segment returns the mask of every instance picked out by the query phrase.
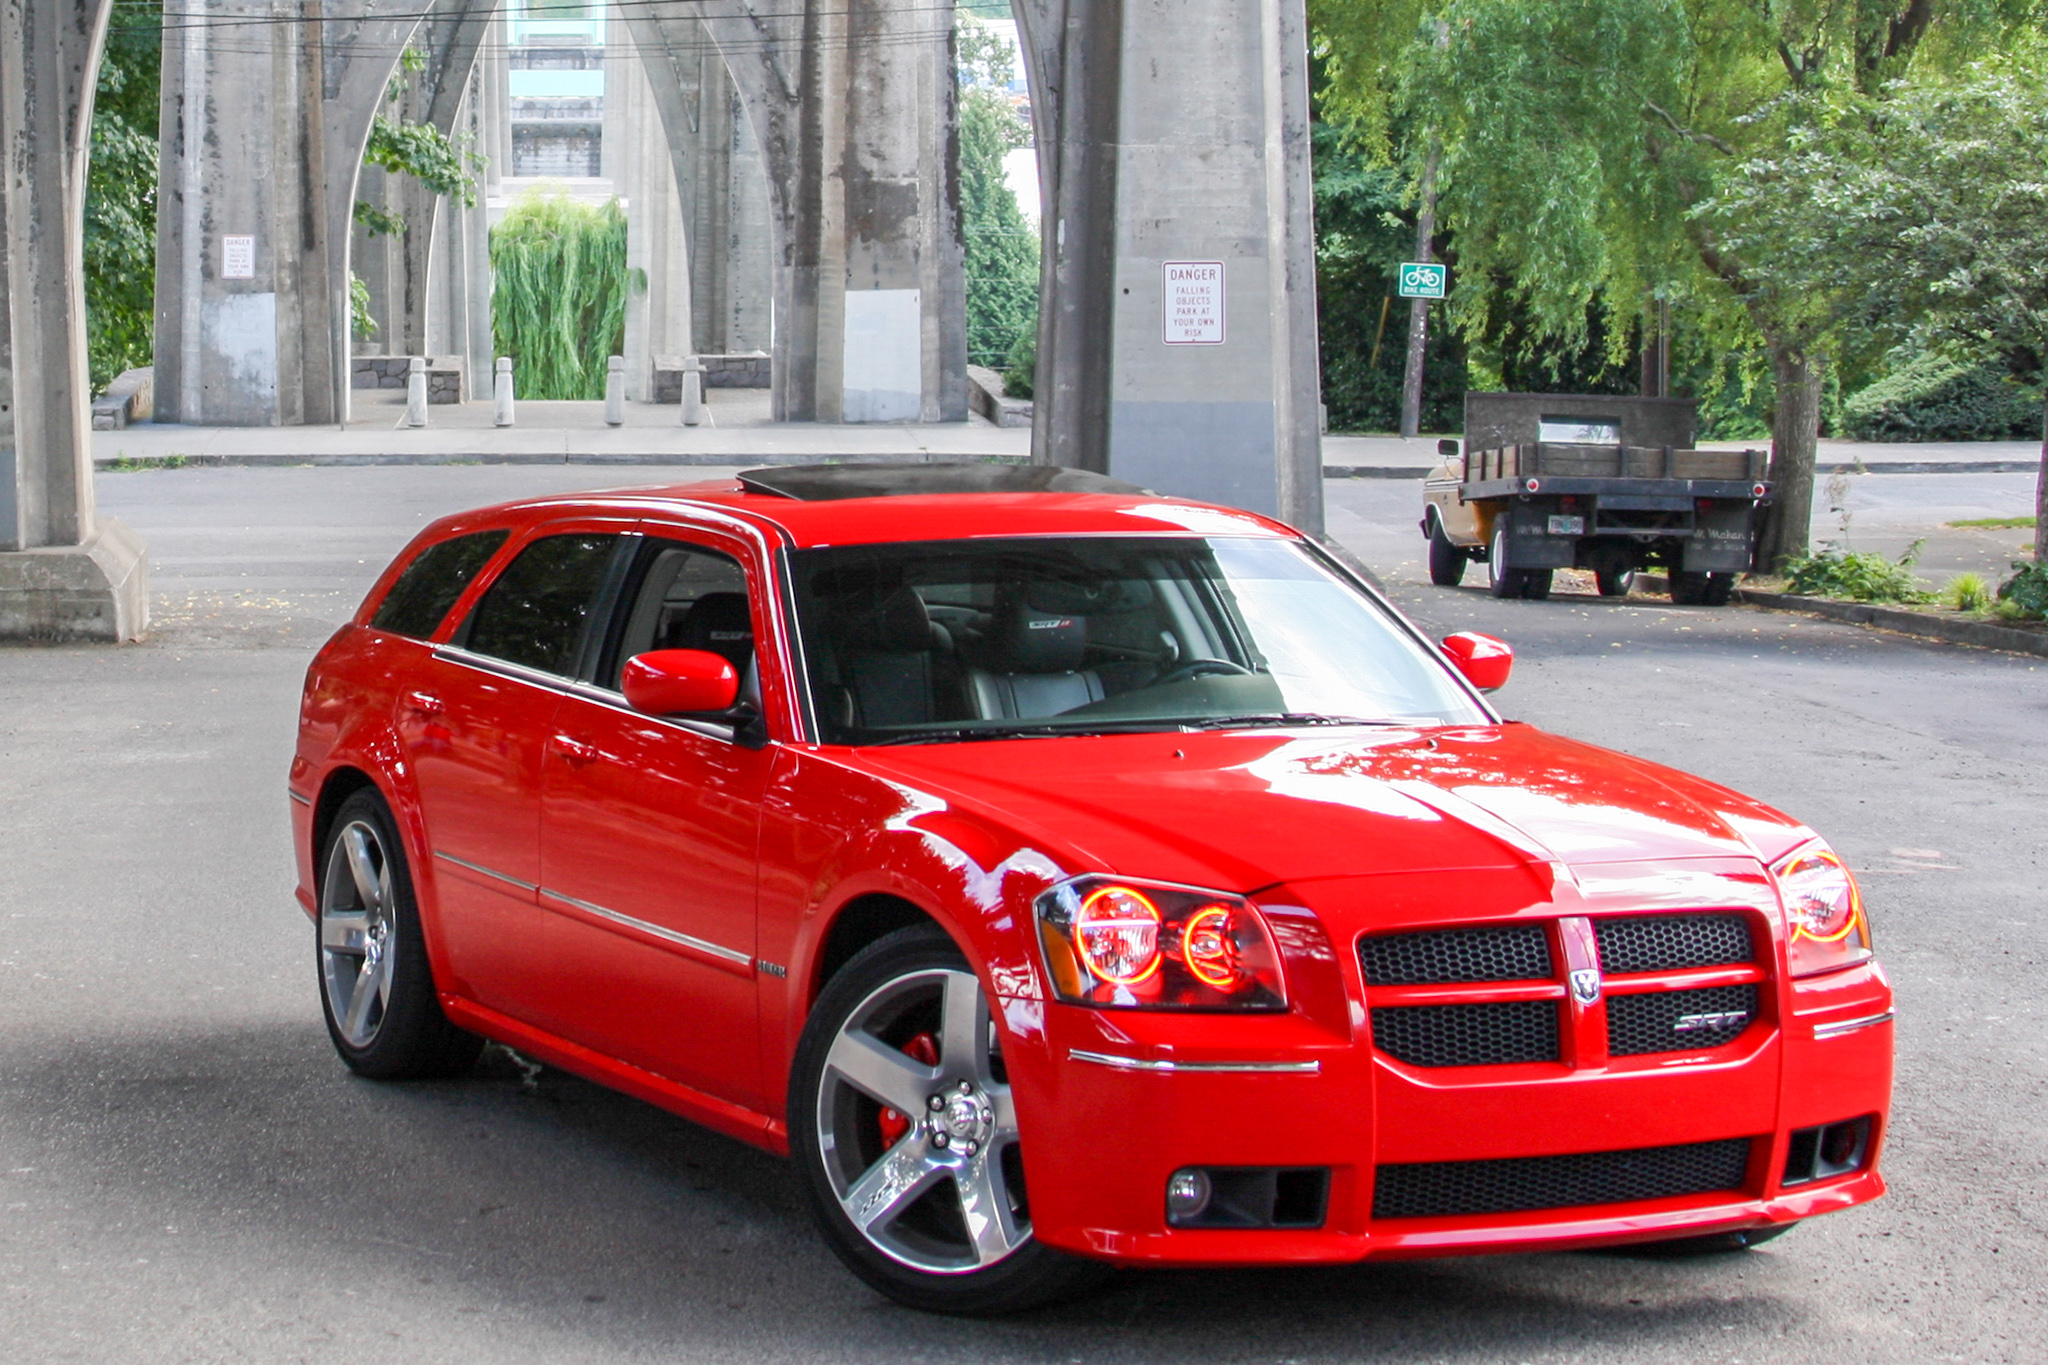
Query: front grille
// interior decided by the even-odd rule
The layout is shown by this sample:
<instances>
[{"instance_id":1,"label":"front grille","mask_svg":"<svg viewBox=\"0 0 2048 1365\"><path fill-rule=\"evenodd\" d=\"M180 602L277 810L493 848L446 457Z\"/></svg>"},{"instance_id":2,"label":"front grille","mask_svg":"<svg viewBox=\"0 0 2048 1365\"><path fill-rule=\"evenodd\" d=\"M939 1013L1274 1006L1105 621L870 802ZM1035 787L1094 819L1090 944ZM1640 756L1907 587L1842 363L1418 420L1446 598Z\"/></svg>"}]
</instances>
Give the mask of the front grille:
<instances>
[{"instance_id":1,"label":"front grille","mask_svg":"<svg viewBox=\"0 0 2048 1365\"><path fill-rule=\"evenodd\" d=\"M1558 1003L1551 1001L1373 1008L1370 1012L1375 1044L1380 1050L1410 1065L1435 1068L1554 1061L1559 1057Z\"/></svg>"},{"instance_id":2,"label":"front grille","mask_svg":"<svg viewBox=\"0 0 2048 1365\"><path fill-rule=\"evenodd\" d=\"M1358 949L1361 966L1368 985L1392 985L1541 980L1554 975L1547 933L1540 925L1524 925L1407 933L1360 939Z\"/></svg>"},{"instance_id":3,"label":"front grille","mask_svg":"<svg viewBox=\"0 0 2048 1365\"><path fill-rule=\"evenodd\" d=\"M1633 1202L1741 1188L1746 1172L1751 1140L1737 1139L1624 1151L1527 1158L1383 1165L1376 1172L1373 1217L1381 1219L1489 1214Z\"/></svg>"},{"instance_id":4,"label":"front grille","mask_svg":"<svg viewBox=\"0 0 2048 1365\"><path fill-rule=\"evenodd\" d=\"M1714 1048L1733 1040L1746 1029L1757 1013L1757 988L1754 984L1677 991L1609 996L1607 1004L1610 1055L1623 1056Z\"/></svg>"},{"instance_id":5,"label":"front grille","mask_svg":"<svg viewBox=\"0 0 2048 1365\"><path fill-rule=\"evenodd\" d=\"M1602 971L1611 974L1663 971L1754 961L1754 951L1748 925L1740 914L1657 915L1597 920L1595 928Z\"/></svg>"}]
</instances>

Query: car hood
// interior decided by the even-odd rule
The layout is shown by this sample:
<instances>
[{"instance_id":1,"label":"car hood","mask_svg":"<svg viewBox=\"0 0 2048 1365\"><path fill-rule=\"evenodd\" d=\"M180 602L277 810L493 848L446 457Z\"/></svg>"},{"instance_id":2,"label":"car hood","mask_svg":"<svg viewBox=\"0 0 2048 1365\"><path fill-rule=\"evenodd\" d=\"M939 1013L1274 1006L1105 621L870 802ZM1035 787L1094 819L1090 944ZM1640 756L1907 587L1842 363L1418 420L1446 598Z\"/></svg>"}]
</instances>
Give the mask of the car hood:
<instances>
[{"instance_id":1,"label":"car hood","mask_svg":"<svg viewBox=\"0 0 2048 1365\"><path fill-rule=\"evenodd\" d=\"M1247 892L1279 883L1368 874L1564 864L1579 866L1708 857L1776 858L1811 834L1768 807L1686 774L1516 724L1481 727L1131 735L904 746L860 751L861 766L1008 825L1070 866Z\"/></svg>"}]
</instances>

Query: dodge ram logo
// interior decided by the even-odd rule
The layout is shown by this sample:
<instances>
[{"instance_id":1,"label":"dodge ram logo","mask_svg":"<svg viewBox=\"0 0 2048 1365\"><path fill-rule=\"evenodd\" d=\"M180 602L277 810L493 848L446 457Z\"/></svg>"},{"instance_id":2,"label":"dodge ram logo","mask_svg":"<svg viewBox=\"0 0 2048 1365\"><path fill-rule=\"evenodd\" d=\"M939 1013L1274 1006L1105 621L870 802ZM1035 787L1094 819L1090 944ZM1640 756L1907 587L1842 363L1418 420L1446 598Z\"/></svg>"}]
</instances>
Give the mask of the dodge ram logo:
<instances>
[{"instance_id":1,"label":"dodge ram logo","mask_svg":"<svg viewBox=\"0 0 2048 1365\"><path fill-rule=\"evenodd\" d=\"M1599 1001L1602 991L1601 974L1597 968L1573 969L1568 976L1572 997L1582 1006L1590 1007Z\"/></svg>"}]
</instances>

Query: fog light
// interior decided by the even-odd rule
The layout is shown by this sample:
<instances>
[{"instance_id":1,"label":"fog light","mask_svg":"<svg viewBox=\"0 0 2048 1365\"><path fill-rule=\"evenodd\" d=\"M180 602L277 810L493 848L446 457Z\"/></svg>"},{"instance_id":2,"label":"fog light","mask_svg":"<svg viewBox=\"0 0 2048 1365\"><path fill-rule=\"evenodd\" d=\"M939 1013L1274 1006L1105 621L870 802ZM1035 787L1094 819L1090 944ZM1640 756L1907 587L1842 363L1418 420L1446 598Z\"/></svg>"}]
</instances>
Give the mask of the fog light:
<instances>
[{"instance_id":1,"label":"fog light","mask_svg":"<svg viewBox=\"0 0 2048 1365\"><path fill-rule=\"evenodd\" d=\"M1206 1211L1212 1196L1212 1184L1208 1175L1200 1169L1188 1168L1176 1172L1170 1177L1167 1186L1167 1207L1170 1220L1180 1222L1194 1219Z\"/></svg>"}]
</instances>

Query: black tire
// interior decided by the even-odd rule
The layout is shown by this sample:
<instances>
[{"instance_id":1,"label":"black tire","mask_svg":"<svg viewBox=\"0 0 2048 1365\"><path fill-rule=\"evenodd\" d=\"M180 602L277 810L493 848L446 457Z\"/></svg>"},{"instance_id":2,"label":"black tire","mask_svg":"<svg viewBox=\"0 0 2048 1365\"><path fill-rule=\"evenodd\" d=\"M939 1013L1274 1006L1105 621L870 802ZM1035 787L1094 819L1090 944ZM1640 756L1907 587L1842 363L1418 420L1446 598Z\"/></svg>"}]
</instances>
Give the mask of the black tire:
<instances>
[{"instance_id":1,"label":"black tire","mask_svg":"<svg viewBox=\"0 0 2048 1365\"><path fill-rule=\"evenodd\" d=\"M1526 571L1505 568L1507 537L1505 519L1497 519L1492 534L1489 551L1490 593L1494 598L1518 598L1524 595Z\"/></svg>"},{"instance_id":2,"label":"black tire","mask_svg":"<svg viewBox=\"0 0 2048 1365\"><path fill-rule=\"evenodd\" d=\"M862 950L826 984L807 1022L794 1058L788 1103L791 1150L801 1189L825 1241L855 1274L886 1297L926 1312L981 1316L1012 1313L1073 1295L1104 1276L1108 1267L1055 1251L1031 1238L1014 1110L985 994L955 944L934 925L899 930ZM969 1199L995 1212L978 1244L963 1214ZM848 1206L867 1212L886 1194L889 1203L861 1227Z\"/></svg>"},{"instance_id":3,"label":"black tire","mask_svg":"<svg viewBox=\"0 0 2048 1365\"><path fill-rule=\"evenodd\" d=\"M315 923L316 963L323 1013L332 1043L346 1065L359 1075L380 1080L443 1078L466 1073L478 1056L484 1040L453 1026L441 1010L421 930L404 847L385 802L373 788L350 795L336 813L320 857L319 913Z\"/></svg>"},{"instance_id":4,"label":"black tire","mask_svg":"<svg viewBox=\"0 0 2048 1365\"><path fill-rule=\"evenodd\" d=\"M1520 570L1522 577L1522 596L1529 600L1547 600L1551 592L1554 570Z\"/></svg>"},{"instance_id":5,"label":"black tire","mask_svg":"<svg viewBox=\"0 0 2048 1365\"><path fill-rule=\"evenodd\" d=\"M1798 1224L1787 1223L1769 1227L1748 1229L1673 1239L1628 1247L1621 1250L1641 1256L1676 1259L1725 1254L1746 1251L1788 1234Z\"/></svg>"},{"instance_id":6,"label":"black tire","mask_svg":"<svg viewBox=\"0 0 2048 1365\"><path fill-rule=\"evenodd\" d=\"M1708 586L1708 574L1674 570L1669 573L1669 590L1672 603L1679 605L1704 605Z\"/></svg>"},{"instance_id":7,"label":"black tire","mask_svg":"<svg viewBox=\"0 0 2048 1365\"><path fill-rule=\"evenodd\" d=\"M1616 598L1628 596L1632 589L1636 571L1632 568L1620 570L1596 570L1596 579L1599 595L1606 598Z\"/></svg>"},{"instance_id":8,"label":"black tire","mask_svg":"<svg viewBox=\"0 0 2048 1365\"><path fill-rule=\"evenodd\" d=\"M1437 586L1455 587L1461 584L1470 559L1466 551L1449 540L1438 518L1431 516L1429 524L1429 570L1432 583Z\"/></svg>"},{"instance_id":9,"label":"black tire","mask_svg":"<svg viewBox=\"0 0 2048 1365\"><path fill-rule=\"evenodd\" d=\"M1707 576L1707 582L1703 590L1701 600L1702 604L1711 607L1726 607L1731 601L1737 577L1732 573L1715 573Z\"/></svg>"}]
</instances>

